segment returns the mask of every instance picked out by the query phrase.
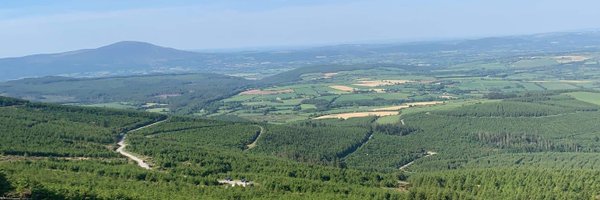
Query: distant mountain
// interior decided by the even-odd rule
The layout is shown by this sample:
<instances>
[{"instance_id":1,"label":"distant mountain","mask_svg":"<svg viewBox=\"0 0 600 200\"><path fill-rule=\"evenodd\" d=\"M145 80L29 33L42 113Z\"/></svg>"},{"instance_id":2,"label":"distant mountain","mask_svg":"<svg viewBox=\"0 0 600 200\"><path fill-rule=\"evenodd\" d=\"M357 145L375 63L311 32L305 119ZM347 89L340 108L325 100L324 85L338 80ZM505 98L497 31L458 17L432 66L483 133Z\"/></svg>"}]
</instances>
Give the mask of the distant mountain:
<instances>
[{"instance_id":1,"label":"distant mountain","mask_svg":"<svg viewBox=\"0 0 600 200\"><path fill-rule=\"evenodd\" d=\"M157 73L197 72L259 74L263 77L289 69L306 66L338 64L356 65L375 64L386 64L409 65L414 64L416 58L433 66L440 65L446 65L450 62L463 62L467 59L492 59L497 57L546 53L553 53L579 51L600 51L600 32L577 32L573 33L550 33L518 36L494 37L478 39L399 43L377 44L351 44L299 49L232 52L222 53L203 53L180 50L153 45L148 43L125 41L94 49L87 49L54 54L44 54L13 58L0 59L0 81L4 80L55 75L63 75L79 77L84 76L103 76ZM435 57L452 53L454 58L461 58L456 60L445 60L441 63L436 63Z\"/></svg>"},{"instance_id":2,"label":"distant mountain","mask_svg":"<svg viewBox=\"0 0 600 200\"><path fill-rule=\"evenodd\" d=\"M117 71L124 70L128 71L137 70L149 70L153 68L170 67L190 67L196 64L201 65L205 54L180 50L158 46L144 42L124 41L94 49L86 49L54 54L46 54L34 55L16 58L10 58L0 59L0 75L0 79L14 79L19 78L63 74L100 72L107 71Z\"/></svg>"}]
</instances>

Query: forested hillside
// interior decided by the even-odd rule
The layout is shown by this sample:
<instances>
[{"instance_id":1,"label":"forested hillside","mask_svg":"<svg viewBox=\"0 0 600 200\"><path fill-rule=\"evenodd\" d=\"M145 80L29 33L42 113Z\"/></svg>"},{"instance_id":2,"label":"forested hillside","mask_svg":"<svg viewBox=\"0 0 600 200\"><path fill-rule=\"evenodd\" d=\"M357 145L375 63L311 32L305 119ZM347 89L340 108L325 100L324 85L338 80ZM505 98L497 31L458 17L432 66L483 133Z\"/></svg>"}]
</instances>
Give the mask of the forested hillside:
<instances>
[{"instance_id":1,"label":"forested hillside","mask_svg":"<svg viewBox=\"0 0 600 200\"><path fill-rule=\"evenodd\" d=\"M246 60L235 67L249 68L226 75L179 71L175 74L159 72L144 75L88 78L54 77L29 78L0 83L0 95L20 98L0 97L0 198L46 199L597 199L600 195L595 179L600 161L600 54L595 44L583 49L575 44L596 41L593 35L572 36L559 34L552 36L529 36L397 45L381 45L325 47L295 52L245 52L227 60ZM550 39L573 43L549 44ZM275 59L275 64L260 61ZM267 58L276 54L282 57Z\"/></svg>"},{"instance_id":2,"label":"forested hillside","mask_svg":"<svg viewBox=\"0 0 600 200\"><path fill-rule=\"evenodd\" d=\"M328 199L472 199L499 197L506 198L517 197L538 199L555 198L583 198L596 195L595 185L583 178L595 175L595 157L599 152L597 123L600 117L597 105L583 102L561 93L520 94L503 100L445 108L431 107L422 111L408 112L400 117L401 121L389 124L378 124L379 117L340 119L310 120L281 125L245 122L230 122L155 114L142 112L36 103L3 97L1 103L2 142L0 164L0 193L9 197L64 199L96 198L103 199L148 199L161 198L180 199L199 198L206 199L271 198ZM149 170L140 168L114 151L121 133L127 133L127 151L144 158L152 166ZM218 182L229 179L251 181L251 186L229 188ZM133 130L149 124L153 124L138 130Z\"/></svg>"},{"instance_id":3,"label":"forested hillside","mask_svg":"<svg viewBox=\"0 0 600 200\"><path fill-rule=\"evenodd\" d=\"M0 151L5 155L55 157L114 157L119 156L112 149L120 134L121 133L166 117L157 114L94 108L86 108L70 106L59 106L50 104L34 103L3 97L0 101L0 125L0 131L4 135L0 139Z\"/></svg>"},{"instance_id":4,"label":"forested hillside","mask_svg":"<svg viewBox=\"0 0 600 200\"><path fill-rule=\"evenodd\" d=\"M114 151L119 134L157 121L165 120L165 116L149 113L35 103L9 98L2 98L2 149L0 156L0 191L2 196L41 199L77 199L88 198L111 199L181 199L200 198L204 199L273 198L346 198L353 199L399 197L404 195L380 187L395 187L395 177L390 174L364 172L348 169L303 163L251 152L246 146L256 140L261 132L261 125L223 122L177 117L172 117L161 123L128 133L126 150L148 158L153 165L153 170L145 170L129 162ZM228 177L251 180L255 185L248 188L237 187L228 189L217 182ZM260 141L257 148L264 144Z\"/></svg>"},{"instance_id":5,"label":"forested hillside","mask_svg":"<svg viewBox=\"0 0 600 200\"><path fill-rule=\"evenodd\" d=\"M108 103L116 103L133 108L161 108L182 114L191 114L204 109L210 113L212 109L216 109L211 103L238 93L251 86L253 82L240 78L216 74L172 74L170 75L157 75L101 78L80 78L48 77L36 79L25 79L0 83L0 94L6 94L14 97L25 98L35 101L62 103L93 104Z\"/></svg>"}]
</instances>

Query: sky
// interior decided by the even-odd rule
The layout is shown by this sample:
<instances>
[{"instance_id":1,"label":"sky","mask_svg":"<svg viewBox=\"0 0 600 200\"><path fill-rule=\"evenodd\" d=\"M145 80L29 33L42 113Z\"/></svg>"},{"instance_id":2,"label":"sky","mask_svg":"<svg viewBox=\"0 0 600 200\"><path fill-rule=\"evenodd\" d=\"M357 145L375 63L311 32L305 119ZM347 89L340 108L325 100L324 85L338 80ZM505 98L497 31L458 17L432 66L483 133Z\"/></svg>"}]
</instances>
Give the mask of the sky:
<instances>
[{"instance_id":1,"label":"sky","mask_svg":"<svg viewBox=\"0 0 600 200\"><path fill-rule=\"evenodd\" d=\"M13 57L33 54L58 52L103 46L120 41L142 41L173 48L201 50L212 49L234 49L264 47L308 46L395 41L414 41L511 35L565 31L598 30L600 26L600 1L594 0L394 0L200 0L193 1L121 0L1 0L0 5L0 57Z\"/></svg>"}]
</instances>

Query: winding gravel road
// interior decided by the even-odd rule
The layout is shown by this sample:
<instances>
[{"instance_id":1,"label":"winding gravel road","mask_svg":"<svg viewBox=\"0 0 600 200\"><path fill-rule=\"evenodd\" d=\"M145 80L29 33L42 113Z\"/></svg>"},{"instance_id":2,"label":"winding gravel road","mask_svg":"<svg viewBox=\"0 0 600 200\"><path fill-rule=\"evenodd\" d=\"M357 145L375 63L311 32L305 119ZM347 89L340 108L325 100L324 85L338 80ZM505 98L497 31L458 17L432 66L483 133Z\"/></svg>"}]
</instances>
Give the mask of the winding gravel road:
<instances>
[{"instance_id":1,"label":"winding gravel road","mask_svg":"<svg viewBox=\"0 0 600 200\"><path fill-rule=\"evenodd\" d=\"M139 166L145 169L150 170L152 169L151 166L142 159L126 151L125 149L127 145L125 141L127 134L146 128L150 127L163 122L167 120L168 119L164 119L162 120L161 120L145 126L129 131L123 134L119 142L117 143L119 147L118 147L116 151L122 155L129 158L130 159L135 161L138 165Z\"/></svg>"},{"instance_id":2,"label":"winding gravel road","mask_svg":"<svg viewBox=\"0 0 600 200\"><path fill-rule=\"evenodd\" d=\"M406 168L412 165L416 160L420 159L434 155L438 154L436 153L438 152L428 151L427 151L425 156L424 156L420 158L418 158L400 167L399 170L401 170L405 171L405 167Z\"/></svg>"},{"instance_id":3,"label":"winding gravel road","mask_svg":"<svg viewBox=\"0 0 600 200\"><path fill-rule=\"evenodd\" d=\"M247 145L248 148L246 150L252 149L252 148L256 147L256 145L258 140L265 131L264 127L263 127L259 125L255 125L260 128L260 131L258 135L253 142Z\"/></svg>"}]
</instances>

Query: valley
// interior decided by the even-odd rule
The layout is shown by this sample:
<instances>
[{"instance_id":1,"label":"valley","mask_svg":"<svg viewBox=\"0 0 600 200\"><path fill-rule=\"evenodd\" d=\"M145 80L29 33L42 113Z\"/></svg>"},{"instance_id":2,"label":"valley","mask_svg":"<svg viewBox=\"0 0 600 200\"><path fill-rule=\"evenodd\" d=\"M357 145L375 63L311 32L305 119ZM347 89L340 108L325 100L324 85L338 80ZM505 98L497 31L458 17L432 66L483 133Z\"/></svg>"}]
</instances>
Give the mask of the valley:
<instances>
[{"instance_id":1,"label":"valley","mask_svg":"<svg viewBox=\"0 0 600 200\"><path fill-rule=\"evenodd\" d=\"M390 45L386 53L355 56L355 63L340 62L351 56L336 57L337 62L298 66L275 73L256 68L250 71L272 75L255 79L205 72L188 72L98 77L74 77L52 76L14 80L0 83L0 158L0 197L21 198L50 197L54 199L514 199L585 199L599 195L600 187L591 177L598 175L597 166L600 153L600 64L600 49L574 47L569 44L547 47L544 42L565 39L561 36L543 37L521 36L521 42L513 43L508 39L499 46L485 43L486 39L461 43L415 52L416 46ZM374 62L385 58L394 58L394 62ZM534 49L524 44L538 44Z\"/></svg>"}]
</instances>

